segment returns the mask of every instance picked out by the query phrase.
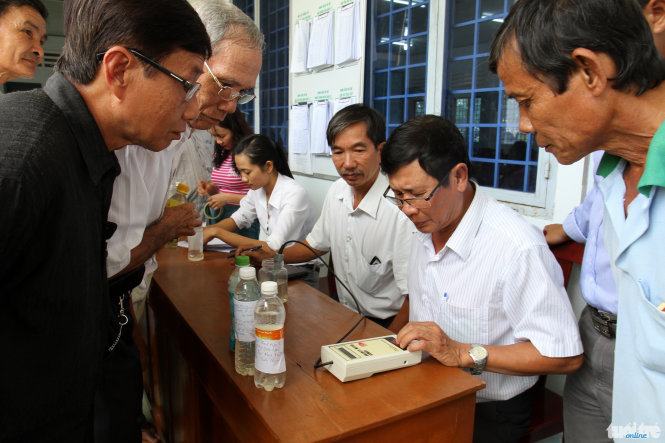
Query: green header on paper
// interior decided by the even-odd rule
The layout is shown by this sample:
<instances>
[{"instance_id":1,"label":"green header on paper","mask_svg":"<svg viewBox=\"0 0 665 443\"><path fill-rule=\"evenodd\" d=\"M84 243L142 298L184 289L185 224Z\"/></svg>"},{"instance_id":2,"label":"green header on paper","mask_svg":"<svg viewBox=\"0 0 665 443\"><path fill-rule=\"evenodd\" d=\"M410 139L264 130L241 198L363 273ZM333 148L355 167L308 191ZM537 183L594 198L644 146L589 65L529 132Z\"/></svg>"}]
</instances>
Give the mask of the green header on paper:
<instances>
[{"instance_id":1,"label":"green header on paper","mask_svg":"<svg viewBox=\"0 0 665 443\"><path fill-rule=\"evenodd\" d=\"M327 2L320 5L319 6L317 11L317 15L321 15L331 11L333 8L332 4L331 2Z\"/></svg>"},{"instance_id":2,"label":"green header on paper","mask_svg":"<svg viewBox=\"0 0 665 443\"><path fill-rule=\"evenodd\" d=\"M295 104L302 104L311 102L309 94L306 92L303 93L300 93L295 96L294 101Z\"/></svg>"},{"instance_id":3,"label":"green header on paper","mask_svg":"<svg viewBox=\"0 0 665 443\"><path fill-rule=\"evenodd\" d=\"M346 87L344 88L340 88L339 91L339 98L345 98L352 97L355 95L353 89L353 87Z\"/></svg>"},{"instance_id":4,"label":"green header on paper","mask_svg":"<svg viewBox=\"0 0 665 443\"><path fill-rule=\"evenodd\" d=\"M340 2L340 6L343 7L354 2L356 0L343 0Z\"/></svg>"},{"instance_id":5,"label":"green header on paper","mask_svg":"<svg viewBox=\"0 0 665 443\"><path fill-rule=\"evenodd\" d=\"M331 95L329 90L320 90L322 91L317 91L315 97L315 101L328 100L332 99L331 98Z\"/></svg>"},{"instance_id":6,"label":"green header on paper","mask_svg":"<svg viewBox=\"0 0 665 443\"><path fill-rule=\"evenodd\" d=\"M299 14L297 16L296 22L311 20L311 15L310 11L306 11Z\"/></svg>"}]
</instances>

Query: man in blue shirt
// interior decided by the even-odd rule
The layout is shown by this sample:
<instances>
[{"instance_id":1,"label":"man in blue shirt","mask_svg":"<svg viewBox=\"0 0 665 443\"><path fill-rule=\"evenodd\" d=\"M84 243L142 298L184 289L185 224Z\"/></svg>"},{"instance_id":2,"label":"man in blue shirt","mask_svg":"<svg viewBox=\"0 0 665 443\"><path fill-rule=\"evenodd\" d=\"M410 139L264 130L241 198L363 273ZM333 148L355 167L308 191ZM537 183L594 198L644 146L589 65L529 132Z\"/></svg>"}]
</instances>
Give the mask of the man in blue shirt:
<instances>
[{"instance_id":1,"label":"man in blue shirt","mask_svg":"<svg viewBox=\"0 0 665 443\"><path fill-rule=\"evenodd\" d=\"M566 440L597 441L607 437L607 429L611 422L612 390L617 306L618 302L610 261L602 236L602 227L604 202L598 184L605 177L594 174L594 184L581 205L575 207L562 224L547 225L543 230L548 244L553 245L572 240L586 245L580 275L580 287L583 298L587 304L580 317L580 331L586 353L583 368L567 377L564 392L564 432ZM657 47L662 57L665 52L665 16L663 8L664 0L639 0L651 29ZM594 172L598 167L604 151L594 151L593 156Z\"/></svg>"},{"instance_id":2,"label":"man in blue shirt","mask_svg":"<svg viewBox=\"0 0 665 443\"><path fill-rule=\"evenodd\" d=\"M559 163L570 164L598 149L606 150L597 173L606 178L598 184L604 201L603 234L617 287L619 314L616 335L616 356L613 389L612 423L606 430L607 438L623 438L634 433L657 437L665 426L663 399L665 394L665 313L657 309L665 300L665 274L658 267L665 259L665 210L661 188L665 183L665 135L657 133L665 117L665 67L656 50L650 30L637 3L631 0L570 2L559 0L521 1L515 5L497 34L490 54L490 67L503 81L507 94L518 101L520 108L520 131L535 134L536 143L555 155Z\"/></svg>"}]
</instances>

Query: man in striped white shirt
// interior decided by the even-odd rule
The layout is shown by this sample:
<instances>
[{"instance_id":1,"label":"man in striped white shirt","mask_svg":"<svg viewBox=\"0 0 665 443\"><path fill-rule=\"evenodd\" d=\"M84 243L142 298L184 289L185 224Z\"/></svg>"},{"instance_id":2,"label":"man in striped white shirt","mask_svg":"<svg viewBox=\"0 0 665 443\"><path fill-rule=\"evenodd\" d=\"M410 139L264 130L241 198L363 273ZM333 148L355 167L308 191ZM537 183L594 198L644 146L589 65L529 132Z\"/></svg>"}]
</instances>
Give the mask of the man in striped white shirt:
<instances>
[{"instance_id":1,"label":"man in striped white shirt","mask_svg":"<svg viewBox=\"0 0 665 443\"><path fill-rule=\"evenodd\" d=\"M539 230L525 221L514 211L485 194L469 177L470 164L465 141L453 123L438 116L423 116L406 122L392 133L382 152L382 166L388 175L390 185L384 196L400 207L418 229L413 240L409 263L410 322L398 333L398 342L410 350L424 350L444 365L466 368L486 382L486 389L478 394L474 431L474 442L517 441L530 422L531 402L530 388L536 383L538 374L574 372L582 363L582 348L575 318L564 288L561 270Z\"/></svg>"}]
</instances>

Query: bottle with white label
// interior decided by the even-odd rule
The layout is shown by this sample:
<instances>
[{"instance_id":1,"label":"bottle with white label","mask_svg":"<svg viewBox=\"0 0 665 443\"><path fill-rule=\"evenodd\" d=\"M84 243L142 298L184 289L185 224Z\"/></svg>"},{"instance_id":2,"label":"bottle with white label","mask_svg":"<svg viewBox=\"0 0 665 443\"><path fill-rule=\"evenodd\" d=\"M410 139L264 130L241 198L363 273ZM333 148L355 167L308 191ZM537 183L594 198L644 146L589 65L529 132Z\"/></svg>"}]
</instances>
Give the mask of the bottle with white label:
<instances>
[{"instance_id":1,"label":"bottle with white label","mask_svg":"<svg viewBox=\"0 0 665 443\"><path fill-rule=\"evenodd\" d=\"M234 293L234 321L236 338L235 353L235 369L238 374L243 375L254 375L255 340L254 327L254 314L255 306L259 297L258 283L256 279L256 273L255 268L248 266L240 268L239 273L240 279Z\"/></svg>"},{"instance_id":2,"label":"bottle with white label","mask_svg":"<svg viewBox=\"0 0 665 443\"><path fill-rule=\"evenodd\" d=\"M278 295L278 284L274 281L266 281L261 284L261 297L256 304L254 312L255 332L256 337L254 382L256 387L271 391L275 388L280 388L284 386L286 379L286 368L284 350L284 334L285 312L284 306Z\"/></svg>"}]
</instances>

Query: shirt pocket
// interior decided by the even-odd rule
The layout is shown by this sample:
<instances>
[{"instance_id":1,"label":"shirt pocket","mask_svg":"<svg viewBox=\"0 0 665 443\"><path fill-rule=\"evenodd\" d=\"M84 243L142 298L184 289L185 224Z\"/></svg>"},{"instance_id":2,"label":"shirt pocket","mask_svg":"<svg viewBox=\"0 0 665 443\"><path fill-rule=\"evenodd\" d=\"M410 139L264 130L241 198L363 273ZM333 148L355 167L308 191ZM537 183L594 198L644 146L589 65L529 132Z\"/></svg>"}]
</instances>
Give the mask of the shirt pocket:
<instances>
[{"instance_id":1,"label":"shirt pocket","mask_svg":"<svg viewBox=\"0 0 665 443\"><path fill-rule=\"evenodd\" d=\"M438 322L444 332L452 339L464 343L469 343L490 344L488 329L489 329L488 307L471 307L454 305L449 301L442 301L441 318Z\"/></svg>"},{"instance_id":2,"label":"shirt pocket","mask_svg":"<svg viewBox=\"0 0 665 443\"><path fill-rule=\"evenodd\" d=\"M640 292L631 309L633 310L632 327L634 331L634 346L637 357L644 367L660 372L665 372L665 331L665 312L660 311L648 300L649 290L647 283L638 280L638 285Z\"/></svg>"},{"instance_id":3,"label":"shirt pocket","mask_svg":"<svg viewBox=\"0 0 665 443\"><path fill-rule=\"evenodd\" d=\"M373 294L381 289L385 285L388 278L393 279L391 265L390 261L387 259L381 262L376 262L370 265L368 260L362 259L357 270L357 284L360 289L369 294Z\"/></svg>"}]
</instances>

